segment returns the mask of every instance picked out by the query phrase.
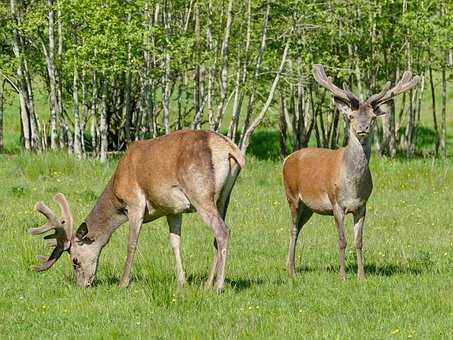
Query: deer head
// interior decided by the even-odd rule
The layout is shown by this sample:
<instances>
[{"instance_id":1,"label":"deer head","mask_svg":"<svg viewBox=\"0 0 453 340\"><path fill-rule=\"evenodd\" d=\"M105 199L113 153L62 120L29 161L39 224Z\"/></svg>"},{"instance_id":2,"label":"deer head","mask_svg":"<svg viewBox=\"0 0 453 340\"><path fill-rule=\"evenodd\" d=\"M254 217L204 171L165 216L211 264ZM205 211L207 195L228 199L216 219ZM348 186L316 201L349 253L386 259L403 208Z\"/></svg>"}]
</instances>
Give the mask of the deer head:
<instances>
[{"instance_id":1,"label":"deer head","mask_svg":"<svg viewBox=\"0 0 453 340\"><path fill-rule=\"evenodd\" d=\"M39 272L47 270L52 267L65 251L69 252L72 265L78 286L85 287L90 285L95 275L100 251L90 239L86 237L88 232L86 224L83 222L75 234L73 230L73 217L70 210L68 202L63 194L59 193L55 195L55 200L61 208L62 215L59 219L43 202L36 203L35 208L38 212L42 213L48 220L46 224L37 228L32 228L28 231L33 235L38 235L54 230L54 233L44 237L53 249L49 257L41 256L37 257L43 264L33 267L35 271Z\"/></svg>"},{"instance_id":2,"label":"deer head","mask_svg":"<svg viewBox=\"0 0 453 340\"><path fill-rule=\"evenodd\" d=\"M393 98L402 93L409 90L418 84L420 77L416 75L413 79L410 71L404 72L401 80L391 89L391 83L387 82L382 91L369 97L367 100L363 101L351 92L347 85L343 83L343 89L337 88L327 76L322 65L315 64L313 70L313 76L318 83L333 93L335 103L339 110L345 115L350 127L350 133L353 133L362 144L366 144L375 122L376 118L389 112Z\"/></svg>"}]
</instances>

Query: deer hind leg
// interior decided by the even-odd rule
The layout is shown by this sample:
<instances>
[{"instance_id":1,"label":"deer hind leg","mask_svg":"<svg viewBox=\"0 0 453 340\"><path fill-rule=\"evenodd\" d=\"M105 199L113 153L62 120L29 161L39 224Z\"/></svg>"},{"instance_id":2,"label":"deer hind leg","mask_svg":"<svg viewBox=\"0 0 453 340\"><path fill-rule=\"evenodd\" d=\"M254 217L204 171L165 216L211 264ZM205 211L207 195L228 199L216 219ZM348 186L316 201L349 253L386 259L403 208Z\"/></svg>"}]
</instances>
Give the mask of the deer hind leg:
<instances>
[{"instance_id":1,"label":"deer hind leg","mask_svg":"<svg viewBox=\"0 0 453 340\"><path fill-rule=\"evenodd\" d=\"M224 286L225 268L230 232L228 227L225 223L216 207L212 205L207 207L197 207L197 210L202 219L212 230L215 238L214 242L215 254L211 271L208 278L208 282L206 283L206 287L211 287L215 279L214 287L219 291L223 290Z\"/></svg>"},{"instance_id":2,"label":"deer hind leg","mask_svg":"<svg viewBox=\"0 0 453 340\"><path fill-rule=\"evenodd\" d=\"M337 229L339 236L339 261L340 269L339 273L341 278L344 279L346 278L345 263L345 257L346 241L344 229L344 221L345 213L343 209L338 206L334 206L333 212Z\"/></svg>"},{"instance_id":3,"label":"deer hind leg","mask_svg":"<svg viewBox=\"0 0 453 340\"><path fill-rule=\"evenodd\" d=\"M215 237L213 241L214 255L214 260L205 285L206 288L212 288L213 285L216 278L218 260L218 247L217 242ZM225 221L231 193L231 187L227 192L223 192L217 203L218 209L221 217L223 221Z\"/></svg>"},{"instance_id":4,"label":"deer hind leg","mask_svg":"<svg viewBox=\"0 0 453 340\"><path fill-rule=\"evenodd\" d=\"M175 258L175 262L176 272L178 287L183 287L186 282L182 259L181 254L181 246L180 248L181 240L181 232L182 218L182 214L178 214L176 215L168 215L167 220L169 227L170 234L169 236L170 242Z\"/></svg>"},{"instance_id":5,"label":"deer hind leg","mask_svg":"<svg viewBox=\"0 0 453 340\"><path fill-rule=\"evenodd\" d=\"M141 227L143 222L144 214L145 209L137 208L133 209L129 208L128 216L129 220L128 250L123 274L118 287L124 288L128 286L130 281L130 276L132 265L133 260L138 243L138 239Z\"/></svg>"},{"instance_id":6,"label":"deer hind leg","mask_svg":"<svg viewBox=\"0 0 453 340\"><path fill-rule=\"evenodd\" d=\"M362 248L363 244L362 240L363 234L363 229L366 212L366 207L364 206L356 211L354 214L354 238L356 250L358 271L357 274L359 279L365 278L364 265Z\"/></svg>"},{"instance_id":7,"label":"deer hind leg","mask_svg":"<svg viewBox=\"0 0 453 340\"><path fill-rule=\"evenodd\" d=\"M218 248L216 239L214 238L213 242L214 254L214 258L213 263L206 282L204 287L208 289L213 287L214 281L216 278L217 269L218 263Z\"/></svg>"},{"instance_id":8,"label":"deer hind leg","mask_svg":"<svg viewBox=\"0 0 453 340\"><path fill-rule=\"evenodd\" d=\"M231 193L240 170L239 166L231 159L229 161L230 170L225 182L224 183L220 194L216 204L222 220L225 221L228 208L230 200ZM212 288L214 281L216 277L218 262L218 247L216 237L213 241L214 256L214 260L205 285L206 288Z\"/></svg>"},{"instance_id":9,"label":"deer hind leg","mask_svg":"<svg viewBox=\"0 0 453 340\"><path fill-rule=\"evenodd\" d=\"M294 205L290 204L291 208L291 215L290 236L289 247L287 261L287 268L289 276L293 276L295 272L295 254L296 246L299 234L304 224L308 222L313 213L313 212L308 209L302 202L298 202L297 205L295 203Z\"/></svg>"}]
</instances>

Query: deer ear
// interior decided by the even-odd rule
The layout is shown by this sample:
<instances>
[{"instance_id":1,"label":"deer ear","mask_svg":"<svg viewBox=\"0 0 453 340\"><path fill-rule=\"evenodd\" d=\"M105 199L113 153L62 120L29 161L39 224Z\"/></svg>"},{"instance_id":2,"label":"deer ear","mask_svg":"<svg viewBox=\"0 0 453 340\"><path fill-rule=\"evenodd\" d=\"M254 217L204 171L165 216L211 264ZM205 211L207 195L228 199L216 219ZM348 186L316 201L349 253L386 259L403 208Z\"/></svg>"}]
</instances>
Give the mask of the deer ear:
<instances>
[{"instance_id":1,"label":"deer ear","mask_svg":"<svg viewBox=\"0 0 453 340\"><path fill-rule=\"evenodd\" d=\"M79 227L77 230L76 235L76 237L80 240L81 240L87 235L88 231L87 225L84 221Z\"/></svg>"},{"instance_id":2,"label":"deer ear","mask_svg":"<svg viewBox=\"0 0 453 340\"><path fill-rule=\"evenodd\" d=\"M341 99L342 98L334 97L334 101L335 105L338 109L341 112L349 119L352 112L352 110L349 104Z\"/></svg>"},{"instance_id":3,"label":"deer ear","mask_svg":"<svg viewBox=\"0 0 453 340\"><path fill-rule=\"evenodd\" d=\"M394 104L393 100L389 100L381 104L374 108L374 112L376 116L380 116L385 115L390 113Z\"/></svg>"}]
</instances>

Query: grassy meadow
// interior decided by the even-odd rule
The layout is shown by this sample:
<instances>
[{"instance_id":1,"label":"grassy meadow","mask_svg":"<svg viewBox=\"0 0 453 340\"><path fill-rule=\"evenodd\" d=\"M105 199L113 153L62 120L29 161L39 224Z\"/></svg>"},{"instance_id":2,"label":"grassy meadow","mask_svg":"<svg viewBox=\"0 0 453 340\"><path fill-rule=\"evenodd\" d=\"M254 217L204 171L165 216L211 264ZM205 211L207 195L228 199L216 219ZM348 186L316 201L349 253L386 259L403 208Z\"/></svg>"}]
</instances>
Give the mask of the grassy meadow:
<instances>
[{"instance_id":1,"label":"grassy meadow","mask_svg":"<svg viewBox=\"0 0 453 340\"><path fill-rule=\"evenodd\" d=\"M246 167L240 175L232 197L227 220L232 232L226 276L227 284L223 295L202 289L212 258L212 235L195 213L183 217L183 255L189 283L183 290L176 289L173 257L168 240L168 229L164 219L143 226L134 266L131 286L123 291L117 287L126 256L127 224L118 230L102 253L97 278L92 288L83 290L75 287L67 254L50 270L39 274L31 271L30 266L36 263L35 255L50 253L40 238L27 234L28 228L44 223L44 218L32 209L36 201L43 200L56 210L52 197L57 192L65 193L71 205L77 225L81 223L114 171L116 160L103 164L93 160L77 160L65 153L27 154L20 151L18 144L19 129L16 102L8 97L5 124L5 153L0 155L0 230L2 237L0 255L0 338L195 338L297 338L301 337L348 338L451 338L453 314L453 161L425 158L388 160L373 154L371 164L375 190L369 201L364 240L367 279L359 282L355 276L355 252L352 240L352 216L347 217L347 281L341 281L338 276L337 234L332 217L314 216L303 230L297 249L297 274L294 279L288 278L285 267L289 232L289 213L281 183L281 163L278 159L278 138L271 130L259 130L251 146ZM47 100L37 97L37 108L45 113Z\"/></svg>"}]
</instances>

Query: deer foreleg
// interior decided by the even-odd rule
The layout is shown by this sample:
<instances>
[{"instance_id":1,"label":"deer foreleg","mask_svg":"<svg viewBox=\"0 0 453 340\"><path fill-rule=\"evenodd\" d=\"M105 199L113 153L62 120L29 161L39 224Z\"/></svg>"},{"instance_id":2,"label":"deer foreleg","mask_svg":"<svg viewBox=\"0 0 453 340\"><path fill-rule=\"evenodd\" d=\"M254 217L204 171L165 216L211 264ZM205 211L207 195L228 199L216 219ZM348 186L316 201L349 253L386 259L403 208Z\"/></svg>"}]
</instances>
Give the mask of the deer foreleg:
<instances>
[{"instance_id":1,"label":"deer foreleg","mask_svg":"<svg viewBox=\"0 0 453 340\"><path fill-rule=\"evenodd\" d=\"M129 209L128 218L129 216L129 227L128 244L128 248L127 257L123 274L119 284L120 288L124 288L128 286L130 281L130 276L132 265L133 260L138 243L138 239L143 220L144 214L144 209Z\"/></svg>"},{"instance_id":2,"label":"deer foreleg","mask_svg":"<svg viewBox=\"0 0 453 340\"><path fill-rule=\"evenodd\" d=\"M363 255L362 249L363 243L362 244L363 229L366 212L366 208L365 206L357 210L354 214L354 237L356 250L358 273L357 271L358 278L365 278Z\"/></svg>"},{"instance_id":3,"label":"deer foreleg","mask_svg":"<svg viewBox=\"0 0 453 340\"><path fill-rule=\"evenodd\" d=\"M340 206L335 206L333 212L339 237L339 261L340 269L339 273L341 278L344 279L346 278L345 263L345 259L346 239L344 229L344 222L345 212Z\"/></svg>"}]
</instances>

